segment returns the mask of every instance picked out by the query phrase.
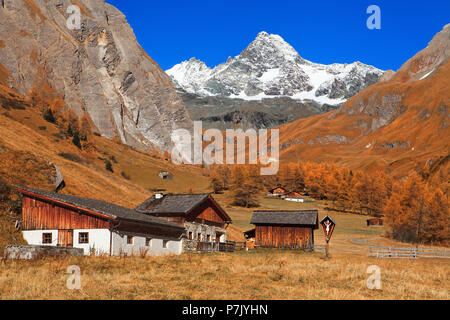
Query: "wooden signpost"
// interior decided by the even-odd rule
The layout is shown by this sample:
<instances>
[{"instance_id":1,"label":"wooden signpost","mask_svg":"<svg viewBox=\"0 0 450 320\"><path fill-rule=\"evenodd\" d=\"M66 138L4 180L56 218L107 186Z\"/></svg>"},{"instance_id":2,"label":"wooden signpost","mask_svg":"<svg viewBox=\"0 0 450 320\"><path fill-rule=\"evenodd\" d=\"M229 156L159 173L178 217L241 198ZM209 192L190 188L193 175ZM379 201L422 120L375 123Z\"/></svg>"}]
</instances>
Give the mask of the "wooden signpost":
<instances>
[{"instance_id":1,"label":"wooden signpost","mask_svg":"<svg viewBox=\"0 0 450 320\"><path fill-rule=\"evenodd\" d=\"M320 224L322 225L325 236L326 244L326 259L330 258L329 257L329 242L330 240L336 225L332 218L327 215L321 220Z\"/></svg>"}]
</instances>

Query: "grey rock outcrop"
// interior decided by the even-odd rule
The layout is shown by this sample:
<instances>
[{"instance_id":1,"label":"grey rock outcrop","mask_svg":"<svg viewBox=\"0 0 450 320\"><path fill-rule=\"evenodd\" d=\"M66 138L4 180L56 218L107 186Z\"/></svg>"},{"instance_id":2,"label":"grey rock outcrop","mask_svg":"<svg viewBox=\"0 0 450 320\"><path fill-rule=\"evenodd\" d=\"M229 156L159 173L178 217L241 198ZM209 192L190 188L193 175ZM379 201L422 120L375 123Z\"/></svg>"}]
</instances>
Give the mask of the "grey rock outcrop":
<instances>
[{"instance_id":1,"label":"grey rock outcrop","mask_svg":"<svg viewBox=\"0 0 450 320\"><path fill-rule=\"evenodd\" d=\"M404 64L395 74L392 78L395 81L407 81L411 82L425 79L432 75L442 65L448 61L450 54L450 24L446 24L439 33L435 35L426 48L418 53Z\"/></svg>"},{"instance_id":2,"label":"grey rock outcrop","mask_svg":"<svg viewBox=\"0 0 450 320\"><path fill-rule=\"evenodd\" d=\"M24 95L28 94L33 87L39 87L44 80L63 96L65 103L81 117L85 113L89 115L99 133L108 138L118 137L125 143L141 149L168 149L170 145L170 135L173 129L192 127L190 118L183 103L174 90L171 80L149 56L142 49L124 15L114 7L101 0L81 0L77 1L61 0L50 1L42 0L4 0L4 6L0 6L0 39L5 46L0 46L0 63L12 76L7 80L10 87ZM67 27L67 21L70 15L67 11L72 2L80 6L81 16L81 28L72 30Z\"/></svg>"},{"instance_id":3,"label":"grey rock outcrop","mask_svg":"<svg viewBox=\"0 0 450 320\"><path fill-rule=\"evenodd\" d=\"M267 129L277 127L284 124L289 123L301 118L305 118L337 109L339 106L320 104L312 100L304 101L299 101L286 97L279 97L267 99L263 99L259 101L251 101L217 96L203 97L197 95L184 92L179 92L189 112L192 119L202 121L204 128L215 128L223 130L232 128L251 129Z\"/></svg>"},{"instance_id":4,"label":"grey rock outcrop","mask_svg":"<svg viewBox=\"0 0 450 320\"><path fill-rule=\"evenodd\" d=\"M5 248L4 253L4 259L29 260L35 260L40 259L46 257L58 257L81 256L85 255L83 249L77 248L58 247L48 246L26 245L10 245Z\"/></svg>"}]
</instances>

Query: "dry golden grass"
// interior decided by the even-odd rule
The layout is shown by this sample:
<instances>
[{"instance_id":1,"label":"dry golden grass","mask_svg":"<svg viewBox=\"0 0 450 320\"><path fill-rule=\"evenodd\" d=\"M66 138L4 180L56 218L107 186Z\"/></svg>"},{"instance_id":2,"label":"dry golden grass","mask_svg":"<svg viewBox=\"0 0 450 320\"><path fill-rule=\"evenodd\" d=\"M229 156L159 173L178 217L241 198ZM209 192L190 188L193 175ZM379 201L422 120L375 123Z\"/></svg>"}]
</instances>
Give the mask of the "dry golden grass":
<instances>
[{"instance_id":1,"label":"dry golden grass","mask_svg":"<svg viewBox=\"0 0 450 320\"><path fill-rule=\"evenodd\" d=\"M22 232L16 230L15 225L11 220L10 216L6 214L0 213L0 257L3 257L4 249L7 245L26 245L27 243L23 237Z\"/></svg>"},{"instance_id":2,"label":"dry golden grass","mask_svg":"<svg viewBox=\"0 0 450 320\"><path fill-rule=\"evenodd\" d=\"M205 170L194 167L177 166L170 161L157 154L136 151L125 145L101 137L93 136L92 139L97 151L91 152L80 151L72 144L70 139L61 139L58 127L44 120L37 110L28 106L23 110L7 110L0 114L0 147L8 150L4 157L0 153L0 164L5 168L9 168L6 162L10 160L11 154L21 152L29 153L30 157L42 161L49 161L58 165L63 173L67 186L62 193L66 193L100 199L128 207L133 208L151 195L153 189L163 189L167 192L180 193L190 191L199 193L208 191L209 185L209 178ZM50 188L47 184L43 185L38 177L41 173L38 167L25 170L7 170L11 176L5 180L11 184L23 184L27 186L46 189ZM174 176L174 180L161 180L158 175L160 171L168 171ZM105 163L104 159L111 159L114 174L105 169ZM75 155L82 161L72 161L61 156L62 153ZM123 177L122 172L130 178Z\"/></svg>"},{"instance_id":3,"label":"dry golden grass","mask_svg":"<svg viewBox=\"0 0 450 320\"><path fill-rule=\"evenodd\" d=\"M45 260L28 262L8 261L0 265L0 298L5 299L198 299L202 300L215 299L223 300L234 299L252 300L257 299L435 299L449 299L449 263L445 261L422 260L394 261L370 259L353 255L341 256L337 255L326 262L320 254L273 250L257 250L248 252L209 254L185 254L181 256L155 257L142 258L138 257L120 258L95 257L73 258L66 260ZM369 276L366 271L370 265L378 265L381 269L382 290L369 290L365 284ZM69 275L65 274L68 265L78 265L81 270L81 290L70 290L65 286Z\"/></svg>"},{"instance_id":4,"label":"dry golden grass","mask_svg":"<svg viewBox=\"0 0 450 320\"><path fill-rule=\"evenodd\" d=\"M329 212L338 225L330 244L331 260L325 260L323 254L286 250L258 250L229 253L201 254L187 253L180 256L150 257L75 257L67 259L46 259L38 261L6 261L0 265L0 298L5 299L173 299L227 300L312 299L400 299L404 300L423 299L449 300L449 281L450 261L443 259L393 260L368 258L368 243L398 246L403 245L382 237L383 227L367 227L365 223L366 216ZM81 290L70 290L65 286L69 275L65 273L69 265L78 265L81 270ZM375 264L381 268L382 290L369 290L366 285L368 277L367 268ZM299 206L312 206L313 204L288 203L274 199L262 199L263 207L275 209L288 205L290 209ZM238 208L232 208L231 215L234 220L241 218L241 226L251 210L244 209L238 214ZM322 230L316 230L315 243L324 244ZM315 205L323 215L322 207L327 203L317 201ZM226 194L222 200L226 204Z\"/></svg>"}]
</instances>

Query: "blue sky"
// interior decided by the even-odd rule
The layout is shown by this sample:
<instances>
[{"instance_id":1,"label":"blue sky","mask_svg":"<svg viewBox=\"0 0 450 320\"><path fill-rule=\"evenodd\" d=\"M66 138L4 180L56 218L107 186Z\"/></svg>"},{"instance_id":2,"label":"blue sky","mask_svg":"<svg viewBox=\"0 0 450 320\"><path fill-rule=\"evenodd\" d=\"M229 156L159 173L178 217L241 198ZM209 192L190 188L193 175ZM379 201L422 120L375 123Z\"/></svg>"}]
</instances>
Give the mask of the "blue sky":
<instances>
[{"instance_id":1,"label":"blue sky","mask_svg":"<svg viewBox=\"0 0 450 320\"><path fill-rule=\"evenodd\" d=\"M328 64L336 62L345 63L360 61L385 70L390 69L396 70L417 52L424 48L436 33L440 31L445 24L450 23L450 1L438 0L306 0L225 0L135 0L131 1L119 0L105 0L122 11L133 28L139 42L149 55L165 70L182 61L195 57L203 61L211 67L223 62L230 56L236 56L262 31L280 35L297 50L302 57L314 62ZM378 5L381 10L381 30L369 30L366 26L366 22L370 15L365 12L370 5Z\"/></svg>"}]
</instances>

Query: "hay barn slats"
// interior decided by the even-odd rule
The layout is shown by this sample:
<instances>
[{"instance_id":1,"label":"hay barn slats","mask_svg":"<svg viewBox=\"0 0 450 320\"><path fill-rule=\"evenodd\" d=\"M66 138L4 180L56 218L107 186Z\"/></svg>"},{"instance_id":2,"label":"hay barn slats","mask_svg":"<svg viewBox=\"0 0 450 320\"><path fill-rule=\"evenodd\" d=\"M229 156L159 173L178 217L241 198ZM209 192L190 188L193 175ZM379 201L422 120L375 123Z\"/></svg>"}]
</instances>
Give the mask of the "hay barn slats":
<instances>
[{"instance_id":1,"label":"hay barn slats","mask_svg":"<svg viewBox=\"0 0 450 320\"><path fill-rule=\"evenodd\" d=\"M282 248L306 248L312 246L312 228L308 227L286 226L263 226L259 225L261 226L256 226L256 244L263 247Z\"/></svg>"},{"instance_id":2,"label":"hay barn slats","mask_svg":"<svg viewBox=\"0 0 450 320\"><path fill-rule=\"evenodd\" d=\"M288 211L263 211L255 211L252 217L251 223L255 225L255 245L268 248L282 248L311 249L314 245L314 236L313 231L318 228L318 210Z\"/></svg>"},{"instance_id":3,"label":"hay barn slats","mask_svg":"<svg viewBox=\"0 0 450 320\"><path fill-rule=\"evenodd\" d=\"M82 214L72 209L66 208L62 206L56 206L50 203L30 198L24 195L23 208L23 230L51 230L80 229L96 229L109 228L109 223L106 219L102 219L92 216L85 212Z\"/></svg>"}]
</instances>

